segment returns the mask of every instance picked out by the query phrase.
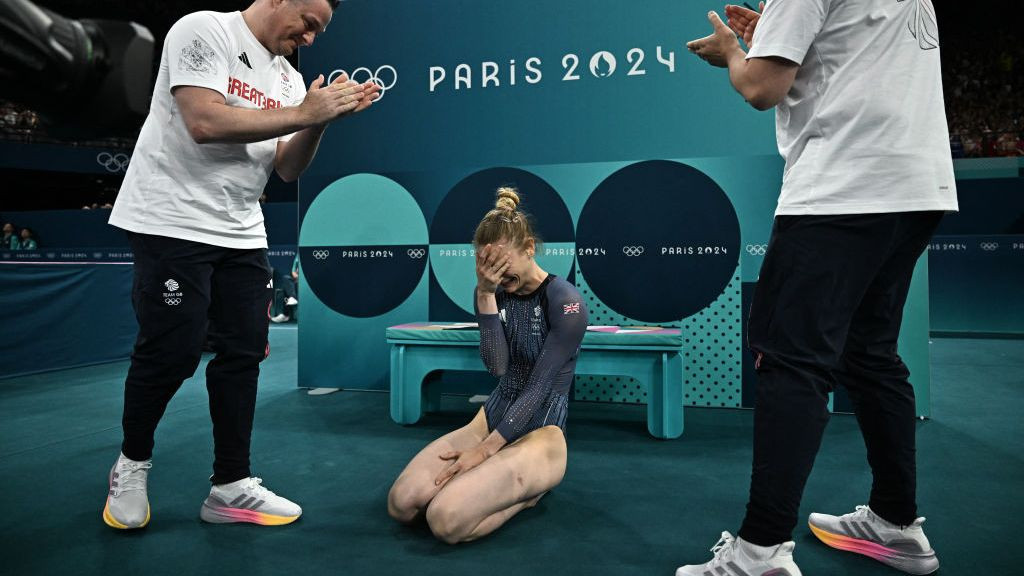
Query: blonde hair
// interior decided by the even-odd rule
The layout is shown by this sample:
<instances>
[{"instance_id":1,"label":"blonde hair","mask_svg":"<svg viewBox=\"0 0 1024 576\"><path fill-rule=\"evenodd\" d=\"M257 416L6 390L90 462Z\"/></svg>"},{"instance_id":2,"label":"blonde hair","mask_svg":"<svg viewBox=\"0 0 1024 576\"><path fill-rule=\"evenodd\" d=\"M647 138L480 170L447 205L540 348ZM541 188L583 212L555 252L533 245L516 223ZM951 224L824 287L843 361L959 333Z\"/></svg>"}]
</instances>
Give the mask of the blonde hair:
<instances>
[{"instance_id":1,"label":"blonde hair","mask_svg":"<svg viewBox=\"0 0 1024 576\"><path fill-rule=\"evenodd\" d=\"M476 230L473 241L476 246L481 246L496 243L503 239L508 241L514 247L521 247L530 239L534 239L535 243L540 244L540 240L535 234L530 217L518 208L520 201L520 195L516 188L509 186L497 188L495 206L483 217Z\"/></svg>"}]
</instances>

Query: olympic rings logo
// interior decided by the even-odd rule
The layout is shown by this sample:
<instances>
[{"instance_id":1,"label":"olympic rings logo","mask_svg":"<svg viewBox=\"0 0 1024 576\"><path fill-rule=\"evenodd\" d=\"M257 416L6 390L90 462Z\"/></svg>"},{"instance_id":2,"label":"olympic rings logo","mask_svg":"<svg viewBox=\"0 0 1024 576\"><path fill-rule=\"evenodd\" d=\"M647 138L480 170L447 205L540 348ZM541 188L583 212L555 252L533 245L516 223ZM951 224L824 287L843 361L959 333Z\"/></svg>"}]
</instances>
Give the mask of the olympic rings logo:
<instances>
[{"instance_id":1,"label":"olympic rings logo","mask_svg":"<svg viewBox=\"0 0 1024 576\"><path fill-rule=\"evenodd\" d=\"M766 254L767 246L766 244L746 244L746 250L750 255L755 256L762 256Z\"/></svg>"},{"instance_id":2,"label":"olympic rings logo","mask_svg":"<svg viewBox=\"0 0 1024 576\"><path fill-rule=\"evenodd\" d=\"M164 300L166 304L167 304L171 306L175 306L179 305L182 301L182 299L180 298L165 298Z\"/></svg>"},{"instance_id":3,"label":"olympic rings logo","mask_svg":"<svg viewBox=\"0 0 1024 576\"><path fill-rule=\"evenodd\" d=\"M637 257L643 254L645 250L644 246L623 246L622 250L624 254L628 257Z\"/></svg>"},{"instance_id":4,"label":"olympic rings logo","mask_svg":"<svg viewBox=\"0 0 1024 576\"><path fill-rule=\"evenodd\" d=\"M994 242L983 242L978 245L982 250L989 251L994 251L999 248L999 244Z\"/></svg>"},{"instance_id":5,"label":"olympic rings logo","mask_svg":"<svg viewBox=\"0 0 1024 576\"><path fill-rule=\"evenodd\" d=\"M130 157L123 153L111 154L107 152L102 152L97 155L96 160L100 166L104 167L110 173L122 172L126 170L130 161Z\"/></svg>"},{"instance_id":6,"label":"olympic rings logo","mask_svg":"<svg viewBox=\"0 0 1024 576\"><path fill-rule=\"evenodd\" d=\"M372 101L383 99L386 91L393 88L397 82L397 71L392 65L383 65L372 71L366 67L361 67L354 69L350 76L345 70L339 69L335 70L328 76L327 83L332 83L339 75L344 74L348 75L350 80L357 83L374 82L380 89L379 95ZM365 74L365 78L359 79L360 74Z\"/></svg>"},{"instance_id":7,"label":"olympic rings logo","mask_svg":"<svg viewBox=\"0 0 1024 576\"><path fill-rule=\"evenodd\" d=\"M417 259L423 258L427 252L423 249L407 249L407 254L410 258Z\"/></svg>"},{"instance_id":8,"label":"olympic rings logo","mask_svg":"<svg viewBox=\"0 0 1024 576\"><path fill-rule=\"evenodd\" d=\"M313 250L312 255L315 259L320 260L325 260L331 253L327 250Z\"/></svg>"}]
</instances>

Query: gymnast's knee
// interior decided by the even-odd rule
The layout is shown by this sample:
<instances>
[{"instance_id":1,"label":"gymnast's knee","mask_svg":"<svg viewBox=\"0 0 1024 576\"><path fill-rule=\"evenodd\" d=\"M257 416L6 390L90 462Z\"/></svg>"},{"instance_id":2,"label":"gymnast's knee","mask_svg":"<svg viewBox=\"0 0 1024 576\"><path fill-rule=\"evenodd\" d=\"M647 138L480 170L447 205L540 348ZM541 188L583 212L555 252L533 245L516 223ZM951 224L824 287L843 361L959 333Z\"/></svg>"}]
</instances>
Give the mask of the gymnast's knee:
<instances>
[{"instance_id":1,"label":"gymnast's knee","mask_svg":"<svg viewBox=\"0 0 1024 576\"><path fill-rule=\"evenodd\" d=\"M387 507L389 516L401 523L411 523L419 516L426 503L419 490L409 483L399 479L392 487L388 495Z\"/></svg>"},{"instance_id":2,"label":"gymnast's knee","mask_svg":"<svg viewBox=\"0 0 1024 576\"><path fill-rule=\"evenodd\" d=\"M435 498L427 508L426 517L429 527L436 538L448 544L456 544L467 539L473 528L470 524L469 519L465 516L463 508L456 498L447 497L442 494Z\"/></svg>"}]
</instances>

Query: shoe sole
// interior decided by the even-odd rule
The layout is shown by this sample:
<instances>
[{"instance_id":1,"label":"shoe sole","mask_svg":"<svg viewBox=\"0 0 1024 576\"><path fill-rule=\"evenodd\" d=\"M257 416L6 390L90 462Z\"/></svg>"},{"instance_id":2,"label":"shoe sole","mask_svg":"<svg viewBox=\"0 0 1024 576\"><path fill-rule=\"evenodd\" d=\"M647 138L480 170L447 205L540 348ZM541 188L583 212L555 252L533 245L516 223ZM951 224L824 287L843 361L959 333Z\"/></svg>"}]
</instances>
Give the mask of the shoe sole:
<instances>
[{"instance_id":1,"label":"shoe sole","mask_svg":"<svg viewBox=\"0 0 1024 576\"><path fill-rule=\"evenodd\" d=\"M908 573L916 575L924 575L933 573L940 567L934 552L919 555L915 555L885 547L877 543L827 531L809 522L808 524L813 534L821 541L828 546L837 549L856 553L867 556L882 563Z\"/></svg>"},{"instance_id":2,"label":"shoe sole","mask_svg":"<svg viewBox=\"0 0 1024 576\"><path fill-rule=\"evenodd\" d=\"M298 519L302 515L288 516L273 515L246 509L234 508L215 508L208 505L204 502L201 509L200 517L203 521L216 524L235 523L251 523L259 525L273 526L290 524Z\"/></svg>"},{"instance_id":3,"label":"shoe sole","mask_svg":"<svg viewBox=\"0 0 1024 576\"><path fill-rule=\"evenodd\" d=\"M122 523L115 519L111 513L109 507L109 498L105 505L102 516L105 523L112 528L123 530L137 529L147 526L151 518L150 509L149 505L147 505L147 512L145 520L139 526L129 526Z\"/></svg>"}]
</instances>

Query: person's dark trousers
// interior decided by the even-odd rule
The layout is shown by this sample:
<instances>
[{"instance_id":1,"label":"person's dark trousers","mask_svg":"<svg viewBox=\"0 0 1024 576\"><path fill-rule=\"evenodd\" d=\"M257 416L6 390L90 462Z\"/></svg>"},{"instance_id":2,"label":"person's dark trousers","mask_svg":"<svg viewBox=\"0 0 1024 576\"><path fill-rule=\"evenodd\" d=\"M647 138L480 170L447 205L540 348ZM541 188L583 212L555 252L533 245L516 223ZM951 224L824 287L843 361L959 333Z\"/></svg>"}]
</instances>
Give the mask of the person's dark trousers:
<instances>
[{"instance_id":1,"label":"person's dark trousers","mask_svg":"<svg viewBox=\"0 0 1024 576\"><path fill-rule=\"evenodd\" d=\"M754 451L749 503L739 536L755 545L770 546L790 540L798 519L800 501L828 420L827 396L837 382L847 388L861 427L874 480L868 505L881 517L898 525L910 524L916 518L915 402L908 371L897 353L897 340L914 267L941 219L942 212L909 212L885 214L777 217L752 300L749 321L748 338L758 376L754 422Z\"/></svg>"},{"instance_id":2,"label":"person's dark trousers","mask_svg":"<svg viewBox=\"0 0 1024 576\"><path fill-rule=\"evenodd\" d=\"M125 384L122 453L134 460L145 460L152 456L155 429L169 402L184 380L194 375L209 328L215 356L207 365L206 376L214 438L214 484L228 483L250 476L249 453L260 363L268 352L268 309L273 290L269 287L271 275L265 249L231 249L167 237L130 233L130 241L134 255L133 304L140 327Z\"/></svg>"},{"instance_id":3,"label":"person's dark trousers","mask_svg":"<svg viewBox=\"0 0 1024 576\"><path fill-rule=\"evenodd\" d=\"M281 290L286 298L297 298L297 293L295 281L287 274L283 273L277 269L273 269L274 287Z\"/></svg>"}]
</instances>

